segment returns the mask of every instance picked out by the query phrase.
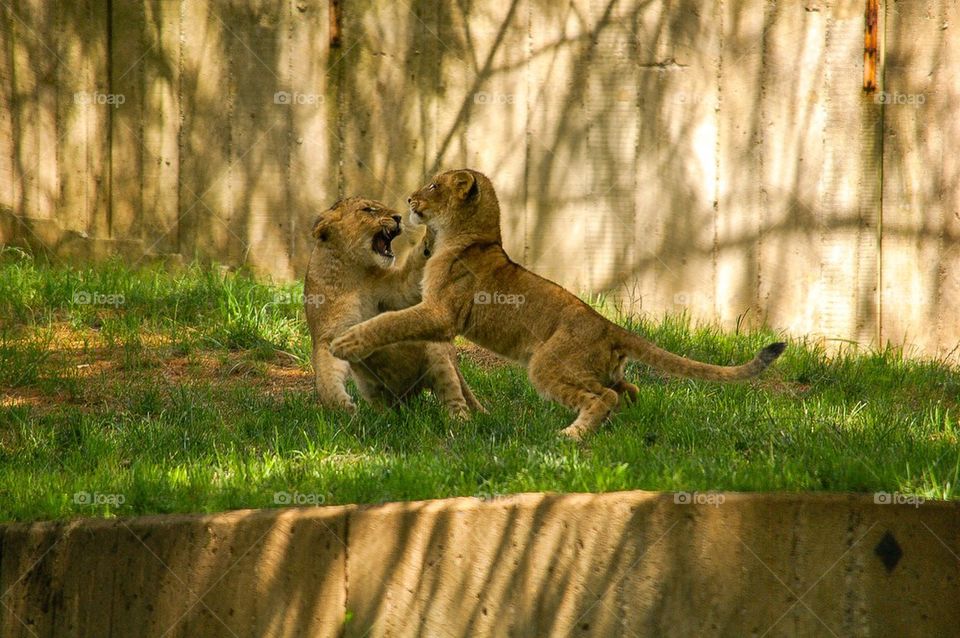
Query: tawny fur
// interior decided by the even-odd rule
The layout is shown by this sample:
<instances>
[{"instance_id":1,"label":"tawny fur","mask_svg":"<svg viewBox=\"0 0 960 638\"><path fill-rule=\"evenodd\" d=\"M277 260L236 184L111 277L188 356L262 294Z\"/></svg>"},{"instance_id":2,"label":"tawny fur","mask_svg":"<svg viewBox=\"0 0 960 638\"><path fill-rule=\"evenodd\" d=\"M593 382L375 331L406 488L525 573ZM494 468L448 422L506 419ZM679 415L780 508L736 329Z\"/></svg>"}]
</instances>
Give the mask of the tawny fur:
<instances>
[{"instance_id":1,"label":"tawny fur","mask_svg":"<svg viewBox=\"0 0 960 638\"><path fill-rule=\"evenodd\" d=\"M458 370L456 349L451 342L401 343L384 348L350 364L333 356L328 348L332 339L353 325L387 310L398 310L418 303L421 298L420 279L430 251L432 235L423 229L400 232L400 215L380 202L361 198L351 198L337 203L318 217L312 231L316 240L305 279L304 297L306 316L312 339L312 360L318 397L323 406L353 411L355 406L345 387L346 376L351 373L363 398L378 406L396 406L428 388L442 401L452 416L463 417L471 410L483 410ZM372 249L373 237L384 231L391 235L399 233L391 242L397 258L380 255Z\"/></svg>"},{"instance_id":2,"label":"tawny fur","mask_svg":"<svg viewBox=\"0 0 960 638\"><path fill-rule=\"evenodd\" d=\"M638 388L623 379L625 363L633 358L675 375L711 380L730 381L751 378L765 369L785 349L782 343L768 345L753 360L741 366L718 366L691 360L671 353L607 320L570 292L514 263L502 248L499 204L490 180L478 172L465 169L443 173L409 197L412 222L424 222L436 232L435 253L425 268L422 302L408 309L385 313L352 328L332 342L332 352L353 361L389 344L411 339L444 341L459 335L526 366L530 379L540 393L578 412L577 418L562 432L577 439L599 426L623 396L634 397Z\"/></svg>"}]
</instances>

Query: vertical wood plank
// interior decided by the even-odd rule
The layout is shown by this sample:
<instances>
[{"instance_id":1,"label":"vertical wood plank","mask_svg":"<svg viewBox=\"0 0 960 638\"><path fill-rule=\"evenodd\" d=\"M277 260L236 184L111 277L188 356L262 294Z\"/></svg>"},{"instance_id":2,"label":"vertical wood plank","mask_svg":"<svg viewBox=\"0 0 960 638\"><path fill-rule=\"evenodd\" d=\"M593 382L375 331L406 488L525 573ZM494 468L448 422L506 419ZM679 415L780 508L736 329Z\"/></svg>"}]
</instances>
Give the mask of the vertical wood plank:
<instances>
[{"instance_id":1,"label":"vertical wood plank","mask_svg":"<svg viewBox=\"0 0 960 638\"><path fill-rule=\"evenodd\" d=\"M448 91L459 97L450 105L451 111L459 108L463 112L462 135L455 135L444 168L470 167L486 174L494 183L502 211L501 224L506 251L518 259L522 258L524 240L523 224L526 213L526 142L528 94L525 69L528 57L528 29L530 9L527 0L512 0L498 5L474 5L459 23L464 32L457 37L467 44L464 58L471 73L465 73L462 59L445 59L443 70ZM450 129L441 127L441 135L446 136Z\"/></svg>"},{"instance_id":2,"label":"vertical wood plank","mask_svg":"<svg viewBox=\"0 0 960 638\"><path fill-rule=\"evenodd\" d=\"M0 7L0 83L0 242L9 242L14 240L13 219L7 216L20 214L19 203L16 197L15 183L20 179L14 163L14 113L15 103L13 90L14 86L12 53L13 49L13 26L12 6Z\"/></svg>"},{"instance_id":3,"label":"vertical wood plank","mask_svg":"<svg viewBox=\"0 0 960 638\"><path fill-rule=\"evenodd\" d=\"M165 254L179 252L179 218L180 214L178 181L180 169L179 139L180 123L181 3L164 0L150 0L143 3L143 58L138 65L142 70L143 83L141 168L142 180L140 223L142 239L147 252Z\"/></svg>"},{"instance_id":4,"label":"vertical wood plank","mask_svg":"<svg viewBox=\"0 0 960 638\"><path fill-rule=\"evenodd\" d=\"M956 160L955 143L960 137L960 125L955 114L960 94L955 71L960 60L955 47L960 10L955 3L944 2L931 5L906 2L889 2L886 13L886 59L882 90L877 96L884 109L883 175L882 300L881 338L884 343L907 345L909 351L941 356L952 353L956 358L960 327L953 312L960 300L960 161Z\"/></svg>"},{"instance_id":5,"label":"vertical wood plank","mask_svg":"<svg viewBox=\"0 0 960 638\"><path fill-rule=\"evenodd\" d=\"M759 114L764 128L761 142L762 170L760 175L763 215L762 233L758 240L758 302L764 322L798 335L819 330L820 305L812 300L818 293L819 269L811 266L820 263L821 255L817 216L820 198L819 186L827 137L825 95L827 10L807 11L798 5L779 5L773 10L765 36Z\"/></svg>"},{"instance_id":6,"label":"vertical wood plank","mask_svg":"<svg viewBox=\"0 0 960 638\"><path fill-rule=\"evenodd\" d=\"M929 116L943 141L939 145L930 147L925 151L931 162L939 160L939 178L936 183L937 188L929 192L940 200L941 248L938 273L939 289L933 312L937 318L937 344L921 341L918 345L929 356L950 356L954 362L960 360L960 325L951 309L960 308L960 157L955 151L955 141L960 139L960 87L955 71L960 67L960 53L956 44L960 35L960 4L944 0L938 10L940 21L938 37L940 44L932 59L936 65L931 82L936 89L930 99L932 112Z\"/></svg>"},{"instance_id":7,"label":"vertical wood plank","mask_svg":"<svg viewBox=\"0 0 960 638\"><path fill-rule=\"evenodd\" d=\"M289 105L291 121L291 146L288 179L290 201L291 261L295 276L300 278L305 272L313 242L310 233L310 225L315 214L331 205L337 198L338 171L337 102L336 84L328 73L330 66L340 54L340 48L334 50L334 61L330 57L328 18L331 4L327 1L296 2L291 17L291 31L283 65L289 69L289 83L282 90L288 93L313 94L317 99Z\"/></svg>"},{"instance_id":8,"label":"vertical wood plank","mask_svg":"<svg viewBox=\"0 0 960 638\"><path fill-rule=\"evenodd\" d=\"M342 50L333 52L339 90L341 161L343 196L360 194L381 199L389 205L404 208L407 194L418 186L422 179L420 168L423 164L424 146L421 127L425 122L419 117L420 105L433 93L441 89L435 78L418 75L422 69L421 56L430 59L439 44L430 24L423 22L406 2L374 6L344 5ZM443 127L439 122L428 122L430 126Z\"/></svg>"},{"instance_id":9,"label":"vertical wood plank","mask_svg":"<svg viewBox=\"0 0 960 638\"><path fill-rule=\"evenodd\" d=\"M234 263L248 263L259 272L289 279L293 276L289 250L290 226L286 176L290 150L289 139L290 115L293 104L276 104L275 96L289 81L287 67L281 64L289 36L290 4L281 0L262 0L254 3L241 2L221 6L224 36L230 43L231 67L230 79L235 96L231 128L230 173L229 253Z\"/></svg>"},{"instance_id":10,"label":"vertical wood plank","mask_svg":"<svg viewBox=\"0 0 960 638\"><path fill-rule=\"evenodd\" d=\"M417 88L411 91L413 108L411 130L418 134L410 143L413 150L410 166L414 169L412 182L405 185L404 196L423 185L443 164L438 152L445 136L445 130L441 130L439 123L440 112L445 106L445 93L441 62L446 46L445 41L450 38L447 14L450 10L439 3L416 3L409 7L415 20L411 47L412 57L409 62L409 76Z\"/></svg>"},{"instance_id":11,"label":"vertical wood plank","mask_svg":"<svg viewBox=\"0 0 960 638\"><path fill-rule=\"evenodd\" d=\"M824 156L824 166L820 185L821 197L819 222L822 234L822 256L818 294L810 300L820 308L821 316L815 331L830 340L861 340L864 344L874 340L877 317L876 286L878 256L877 245L877 221L879 185L874 167L876 161L872 154L876 152L872 131L877 111L862 91L863 33L863 2L844 0L833 5L828 20L826 42L826 75L827 127L830 132Z\"/></svg>"},{"instance_id":12,"label":"vertical wood plank","mask_svg":"<svg viewBox=\"0 0 960 638\"><path fill-rule=\"evenodd\" d=\"M435 60L434 86L430 88L424 77L418 85L430 93L437 107L433 113L434 120L433 151L431 173L467 166L469 162L466 137L476 103L474 93L480 92L478 84L482 81L478 74L484 64L480 48L492 43L474 41L470 5L451 3L438 3L435 15L435 23L424 33L425 41L431 44L427 54Z\"/></svg>"},{"instance_id":13,"label":"vertical wood plank","mask_svg":"<svg viewBox=\"0 0 960 638\"><path fill-rule=\"evenodd\" d=\"M13 122L14 165L19 178L16 182L20 189L20 211L25 218L52 219L55 215L59 190L57 163L57 88L45 78L57 77L59 58L49 34L55 33L56 18L55 7L43 0L20 0L10 6L14 26L12 49L16 115Z\"/></svg>"},{"instance_id":14,"label":"vertical wood plank","mask_svg":"<svg viewBox=\"0 0 960 638\"><path fill-rule=\"evenodd\" d=\"M56 73L58 142L55 147L59 176L59 191L56 198L56 218L61 228L103 238L110 237L110 122L116 111L127 108L125 96L111 88L108 60L108 12L104 2L88 1L56 4L57 46L59 57ZM128 227L121 225L121 236L126 236Z\"/></svg>"},{"instance_id":15,"label":"vertical wood plank","mask_svg":"<svg viewBox=\"0 0 960 638\"><path fill-rule=\"evenodd\" d=\"M554 4L531 11L530 30L529 95L527 193L524 263L535 271L576 291L589 283L578 271L581 265L590 262L597 249L583 241L588 227L597 223L583 205L590 200L591 184L583 165L590 117L585 100L587 74L593 48L590 32L592 26L589 3L585 0ZM570 259L571 254L579 255L576 261Z\"/></svg>"},{"instance_id":16,"label":"vertical wood plank","mask_svg":"<svg viewBox=\"0 0 960 638\"><path fill-rule=\"evenodd\" d=\"M180 252L187 258L199 258L238 263L238 255L231 253L232 238L229 223L233 202L230 190L230 163L233 142L231 126L234 118L235 104L232 77L231 56L234 46L239 46L226 31L219 16L224 6L183 1L181 5L181 53L180 114L181 128L178 153L180 158L179 191L180 214L179 223Z\"/></svg>"},{"instance_id":17,"label":"vertical wood plank","mask_svg":"<svg viewBox=\"0 0 960 638\"><path fill-rule=\"evenodd\" d=\"M764 214L760 185L757 178L762 172L762 147L764 131L760 91L766 30L774 16L766 2L733 3L724 3L722 53L720 79L720 109L718 159L718 201L715 244L716 276L715 290L717 313L726 327L735 324L739 315L756 310L759 261L757 241L760 235Z\"/></svg>"},{"instance_id":18,"label":"vertical wood plank","mask_svg":"<svg viewBox=\"0 0 960 638\"><path fill-rule=\"evenodd\" d=\"M581 241L594 248L592 259L578 266L577 273L581 281L577 288L584 291L605 291L613 288L623 279L642 247L635 243L638 112L639 90L637 61L642 45L637 29L639 6L635 3L618 4L603 0L591 0L589 8L594 31L591 64L586 68L584 104L589 117L585 143L586 151L591 160L580 167L589 182L590 197L574 205L581 210L573 212L585 223Z\"/></svg>"},{"instance_id":19,"label":"vertical wood plank","mask_svg":"<svg viewBox=\"0 0 960 638\"><path fill-rule=\"evenodd\" d=\"M140 2L119 2L111 5L110 80L110 92L123 97L123 104L110 109L110 234L114 239L128 240L141 237L141 213L143 206L145 108L144 99L146 59L151 52L145 38L146 21L145 4Z\"/></svg>"},{"instance_id":20,"label":"vertical wood plank","mask_svg":"<svg viewBox=\"0 0 960 638\"><path fill-rule=\"evenodd\" d=\"M637 178L635 187L638 253L635 267L637 287L631 294L641 299L644 310L655 314L685 312L698 319L713 319L715 270L714 241L717 232L718 146L720 137L717 116L720 100L718 81L721 58L721 6L687 2L676 2L644 10L639 23L637 59L640 86L639 139L637 145Z\"/></svg>"}]
</instances>

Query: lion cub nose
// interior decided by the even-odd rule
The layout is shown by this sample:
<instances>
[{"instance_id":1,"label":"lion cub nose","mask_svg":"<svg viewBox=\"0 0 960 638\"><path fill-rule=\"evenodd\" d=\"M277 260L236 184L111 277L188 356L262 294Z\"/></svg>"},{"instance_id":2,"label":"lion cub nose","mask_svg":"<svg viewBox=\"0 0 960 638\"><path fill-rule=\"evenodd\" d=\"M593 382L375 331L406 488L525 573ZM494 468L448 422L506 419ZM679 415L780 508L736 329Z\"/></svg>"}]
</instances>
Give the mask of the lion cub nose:
<instances>
[{"instance_id":1,"label":"lion cub nose","mask_svg":"<svg viewBox=\"0 0 960 638\"><path fill-rule=\"evenodd\" d=\"M397 224L400 224L402 220L402 217L398 215L393 215L392 218Z\"/></svg>"}]
</instances>

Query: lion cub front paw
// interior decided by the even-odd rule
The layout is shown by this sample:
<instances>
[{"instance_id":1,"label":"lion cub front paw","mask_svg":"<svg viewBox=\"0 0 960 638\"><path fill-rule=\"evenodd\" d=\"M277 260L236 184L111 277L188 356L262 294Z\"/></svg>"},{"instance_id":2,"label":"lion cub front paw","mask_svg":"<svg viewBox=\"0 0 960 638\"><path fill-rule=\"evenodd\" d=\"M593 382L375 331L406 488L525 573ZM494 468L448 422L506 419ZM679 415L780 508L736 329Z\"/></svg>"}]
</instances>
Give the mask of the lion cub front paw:
<instances>
[{"instance_id":1,"label":"lion cub front paw","mask_svg":"<svg viewBox=\"0 0 960 638\"><path fill-rule=\"evenodd\" d=\"M336 395L331 395L321 392L319 395L319 401L322 406L329 409L345 411L352 414L357 410L357 406L348 394Z\"/></svg>"},{"instance_id":2,"label":"lion cub front paw","mask_svg":"<svg viewBox=\"0 0 960 638\"><path fill-rule=\"evenodd\" d=\"M582 441L585 433L582 427L575 423L574 423L560 431L561 435L578 442Z\"/></svg>"},{"instance_id":3,"label":"lion cub front paw","mask_svg":"<svg viewBox=\"0 0 960 638\"><path fill-rule=\"evenodd\" d=\"M333 340L330 346L330 352L337 358L349 361L360 361L366 353L363 341L355 331L352 329Z\"/></svg>"},{"instance_id":4,"label":"lion cub front paw","mask_svg":"<svg viewBox=\"0 0 960 638\"><path fill-rule=\"evenodd\" d=\"M447 406L447 412L450 418L456 421L466 421L470 419L472 415L466 404L453 404Z\"/></svg>"},{"instance_id":5,"label":"lion cub front paw","mask_svg":"<svg viewBox=\"0 0 960 638\"><path fill-rule=\"evenodd\" d=\"M356 405L352 399L347 399L338 404L338 408L347 412L351 414L355 413L357 409Z\"/></svg>"}]
</instances>

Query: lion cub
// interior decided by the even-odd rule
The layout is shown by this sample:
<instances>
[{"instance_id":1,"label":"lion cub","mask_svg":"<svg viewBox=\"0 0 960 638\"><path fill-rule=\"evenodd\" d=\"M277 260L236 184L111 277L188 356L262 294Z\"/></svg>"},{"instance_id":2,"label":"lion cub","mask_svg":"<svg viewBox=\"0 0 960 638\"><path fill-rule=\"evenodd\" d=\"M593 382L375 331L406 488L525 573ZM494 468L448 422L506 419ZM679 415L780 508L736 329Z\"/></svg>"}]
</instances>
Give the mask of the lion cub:
<instances>
[{"instance_id":1,"label":"lion cub","mask_svg":"<svg viewBox=\"0 0 960 638\"><path fill-rule=\"evenodd\" d=\"M751 362L737 366L717 366L691 360L671 353L607 320L570 292L513 262L502 248L498 198L488 177L467 169L444 172L409 197L412 224L424 223L436 232L435 253L425 268L422 303L403 310L385 313L353 327L332 342L331 351L344 359L357 360L388 344L410 339L446 341L460 334L482 346L525 365L533 384L541 394L579 412L575 420L562 433L576 439L595 429L618 403L621 395L634 396L638 387L624 380L624 368L629 359L639 360L672 374L701 379L730 381L745 379L759 374L784 351L785 343L768 344Z\"/></svg>"},{"instance_id":2,"label":"lion cub","mask_svg":"<svg viewBox=\"0 0 960 638\"><path fill-rule=\"evenodd\" d=\"M354 197L338 202L317 217L311 233L316 240L305 279L305 309L312 340L312 360L319 399L324 406L354 411L355 406L345 387L346 376L350 371L362 396L375 405L397 405L429 388L438 396L452 416L463 417L469 410L483 410L458 370L456 349L451 342L407 343L389 346L351 364L334 357L329 350L330 341L349 327L386 310L398 310L419 302L422 272L430 254L432 233L404 233L401 241L401 216L380 202ZM394 253L395 247L401 254L399 260Z\"/></svg>"}]
</instances>

